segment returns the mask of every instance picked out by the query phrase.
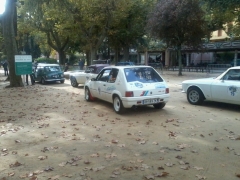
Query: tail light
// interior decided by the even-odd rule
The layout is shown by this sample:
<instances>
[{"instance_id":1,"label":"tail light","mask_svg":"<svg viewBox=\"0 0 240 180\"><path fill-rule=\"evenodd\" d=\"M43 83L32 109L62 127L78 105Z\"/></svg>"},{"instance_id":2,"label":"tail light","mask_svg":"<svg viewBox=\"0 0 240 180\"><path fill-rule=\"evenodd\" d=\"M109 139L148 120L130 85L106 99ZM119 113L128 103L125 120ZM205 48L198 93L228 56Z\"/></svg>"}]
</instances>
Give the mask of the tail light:
<instances>
[{"instance_id":1,"label":"tail light","mask_svg":"<svg viewBox=\"0 0 240 180\"><path fill-rule=\"evenodd\" d=\"M170 93L169 92L169 88L166 88L165 91L166 94Z\"/></svg>"},{"instance_id":2,"label":"tail light","mask_svg":"<svg viewBox=\"0 0 240 180\"><path fill-rule=\"evenodd\" d=\"M125 97L133 97L134 96L133 91L126 91L125 93Z\"/></svg>"}]
</instances>

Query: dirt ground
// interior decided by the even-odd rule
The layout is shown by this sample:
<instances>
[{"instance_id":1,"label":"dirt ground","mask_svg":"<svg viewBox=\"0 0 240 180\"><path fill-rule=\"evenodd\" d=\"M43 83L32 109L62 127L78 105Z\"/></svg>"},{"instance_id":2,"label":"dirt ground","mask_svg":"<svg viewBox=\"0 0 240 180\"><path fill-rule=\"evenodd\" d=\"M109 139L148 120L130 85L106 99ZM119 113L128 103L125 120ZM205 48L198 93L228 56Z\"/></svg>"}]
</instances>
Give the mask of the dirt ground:
<instances>
[{"instance_id":1,"label":"dirt ground","mask_svg":"<svg viewBox=\"0 0 240 180\"><path fill-rule=\"evenodd\" d=\"M16 180L20 179L33 180L106 180L110 179L127 180L155 179L186 180L202 179L215 180L232 180L239 179L240 173L240 106L210 102L206 102L201 106L193 106L187 102L185 94L181 93L181 82L186 79L194 79L200 77L210 77L216 75L203 73L184 73L183 77L178 77L176 72L163 72L163 76L170 88L170 100L163 110L156 110L151 106L138 108L134 110L130 109L123 115L119 115L114 112L111 104L101 101L85 102L83 87L73 88L67 79L64 84L52 83L45 85L37 84L33 86L26 86L22 88L4 88L8 83L4 81L4 75L0 73L0 180Z\"/></svg>"}]
</instances>

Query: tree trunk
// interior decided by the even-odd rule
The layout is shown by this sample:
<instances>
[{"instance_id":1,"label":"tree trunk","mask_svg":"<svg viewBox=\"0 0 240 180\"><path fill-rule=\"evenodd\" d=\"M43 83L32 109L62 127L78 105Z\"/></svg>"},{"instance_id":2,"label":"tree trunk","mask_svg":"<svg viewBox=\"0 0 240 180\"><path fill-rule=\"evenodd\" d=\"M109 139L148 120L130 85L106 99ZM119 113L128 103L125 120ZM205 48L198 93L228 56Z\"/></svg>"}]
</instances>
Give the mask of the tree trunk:
<instances>
[{"instance_id":1,"label":"tree trunk","mask_svg":"<svg viewBox=\"0 0 240 180\"><path fill-rule=\"evenodd\" d=\"M179 69L178 76L182 76L182 60L181 51L181 47L178 47L177 49L178 63Z\"/></svg>"},{"instance_id":2,"label":"tree trunk","mask_svg":"<svg viewBox=\"0 0 240 180\"><path fill-rule=\"evenodd\" d=\"M9 65L9 71L10 85L7 87L22 87L23 85L22 79L21 76L15 74L15 55L17 55L17 47L15 35L16 32L14 30L14 16L16 16L15 9L16 8L15 4L15 0L7 0L6 3L6 7L5 12L3 15L3 32L5 47L7 54L7 58Z\"/></svg>"},{"instance_id":3,"label":"tree trunk","mask_svg":"<svg viewBox=\"0 0 240 180\"><path fill-rule=\"evenodd\" d=\"M124 52L123 57L123 61L129 61L130 60L129 57L129 46L125 46L123 50L123 54Z\"/></svg>"},{"instance_id":4,"label":"tree trunk","mask_svg":"<svg viewBox=\"0 0 240 180\"><path fill-rule=\"evenodd\" d=\"M66 61L65 63L66 59L66 55L64 51L62 50L58 50L59 56L59 61L61 65L65 65L63 64L67 63Z\"/></svg>"},{"instance_id":5,"label":"tree trunk","mask_svg":"<svg viewBox=\"0 0 240 180\"><path fill-rule=\"evenodd\" d=\"M115 52L114 57L115 65L118 61L119 63L119 48L115 48L114 52Z\"/></svg>"},{"instance_id":6,"label":"tree trunk","mask_svg":"<svg viewBox=\"0 0 240 180\"><path fill-rule=\"evenodd\" d=\"M96 50L93 46L91 49L90 56L90 60L91 64L93 64L93 60L96 60Z\"/></svg>"}]
</instances>

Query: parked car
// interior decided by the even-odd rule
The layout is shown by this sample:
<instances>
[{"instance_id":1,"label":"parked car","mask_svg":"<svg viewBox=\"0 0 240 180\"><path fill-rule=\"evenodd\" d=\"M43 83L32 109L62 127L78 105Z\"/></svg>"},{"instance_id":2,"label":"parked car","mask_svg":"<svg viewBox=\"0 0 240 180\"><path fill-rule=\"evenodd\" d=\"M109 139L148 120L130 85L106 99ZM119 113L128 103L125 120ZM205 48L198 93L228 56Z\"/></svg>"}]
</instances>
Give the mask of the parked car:
<instances>
[{"instance_id":1,"label":"parked car","mask_svg":"<svg viewBox=\"0 0 240 180\"><path fill-rule=\"evenodd\" d=\"M42 84L46 84L46 82L55 82L60 81L60 83L64 83L65 80L62 69L61 68L58 64L52 64L38 63L35 68L34 77L34 81L38 81L42 83Z\"/></svg>"},{"instance_id":2,"label":"parked car","mask_svg":"<svg viewBox=\"0 0 240 180\"><path fill-rule=\"evenodd\" d=\"M240 66L240 59L236 59L236 66ZM234 66L234 59L231 63L231 66Z\"/></svg>"},{"instance_id":3,"label":"parked car","mask_svg":"<svg viewBox=\"0 0 240 180\"><path fill-rule=\"evenodd\" d=\"M114 109L116 113L123 113L126 108L141 106L152 105L157 109L163 108L169 99L169 89L165 81L155 69L149 66L110 66L104 68L97 76L96 78L92 78L85 82L85 87L84 85L85 93L85 100L88 101L94 100L96 98L112 103Z\"/></svg>"},{"instance_id":4,"label":"parked car","mask_svg":"<svg viewBox=\"0 0 240 180\"><path fill-rule=\"evenodd\" d=\"M73 87L77 87L80 84L84 84L86 80L86 79L91 78L93 78L97 76L97 74L105 67L110 65L108 64L93 64L95 65L91 65L87 67L85 71L79 72L70 73L69 76L70 82L71 80L71 84Z\"/></svg>"},{"instance_id":5,"label":"parked car","mask_svg":"<svg viewBox=\"0 0 240 180\"><path fill-rule=\"evenodd\" d=\"M79 72L83 72L86 70L81 70L75 69L77 70L68 71L64 72L64 76L67 80L68 79L70 78L70 74Z\"/></svg>"},{"instance_id":6,"label":"parked car","mask_svg":"<svg viewBox=\"0 0 240 180\"><path fill-rule=\"evenodd\" d=\"M187 99L190 104L197 105L201 104L204 100L207 100L221 102L240 105L240 66L230 68L216 78L208 78L192 80L186 80L182 82L182 86L183 92L187 93Z\"/></svg>"},{"instance_id":7,"label":"parked car","mask_svg":"<svg viewBox=\"0 0 240 180\"><path fill-rule=\"evenodd\" d=\"M129 61L125 61L127 62L118 62L117 61L116 66L134 66L134 63Z\"/></svg>"}]
</instances>

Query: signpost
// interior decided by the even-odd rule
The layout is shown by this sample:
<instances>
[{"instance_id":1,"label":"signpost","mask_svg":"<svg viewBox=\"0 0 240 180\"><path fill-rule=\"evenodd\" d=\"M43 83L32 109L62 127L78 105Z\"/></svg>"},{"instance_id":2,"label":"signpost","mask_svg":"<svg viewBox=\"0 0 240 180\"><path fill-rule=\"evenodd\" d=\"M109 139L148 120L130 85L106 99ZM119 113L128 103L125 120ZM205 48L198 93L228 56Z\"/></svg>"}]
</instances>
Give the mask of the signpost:
<instances>
[{"instance_id":1,"label":"signpost","mask_svg":"<svg viewBox=\"0 0 240 180\"><path fill-rule=\"evenodd\" d=\"M15 55L15 71L16 75L22 75L31 74L32 72L32 56L30 55Z\"/></svg>"}]
</instances>

